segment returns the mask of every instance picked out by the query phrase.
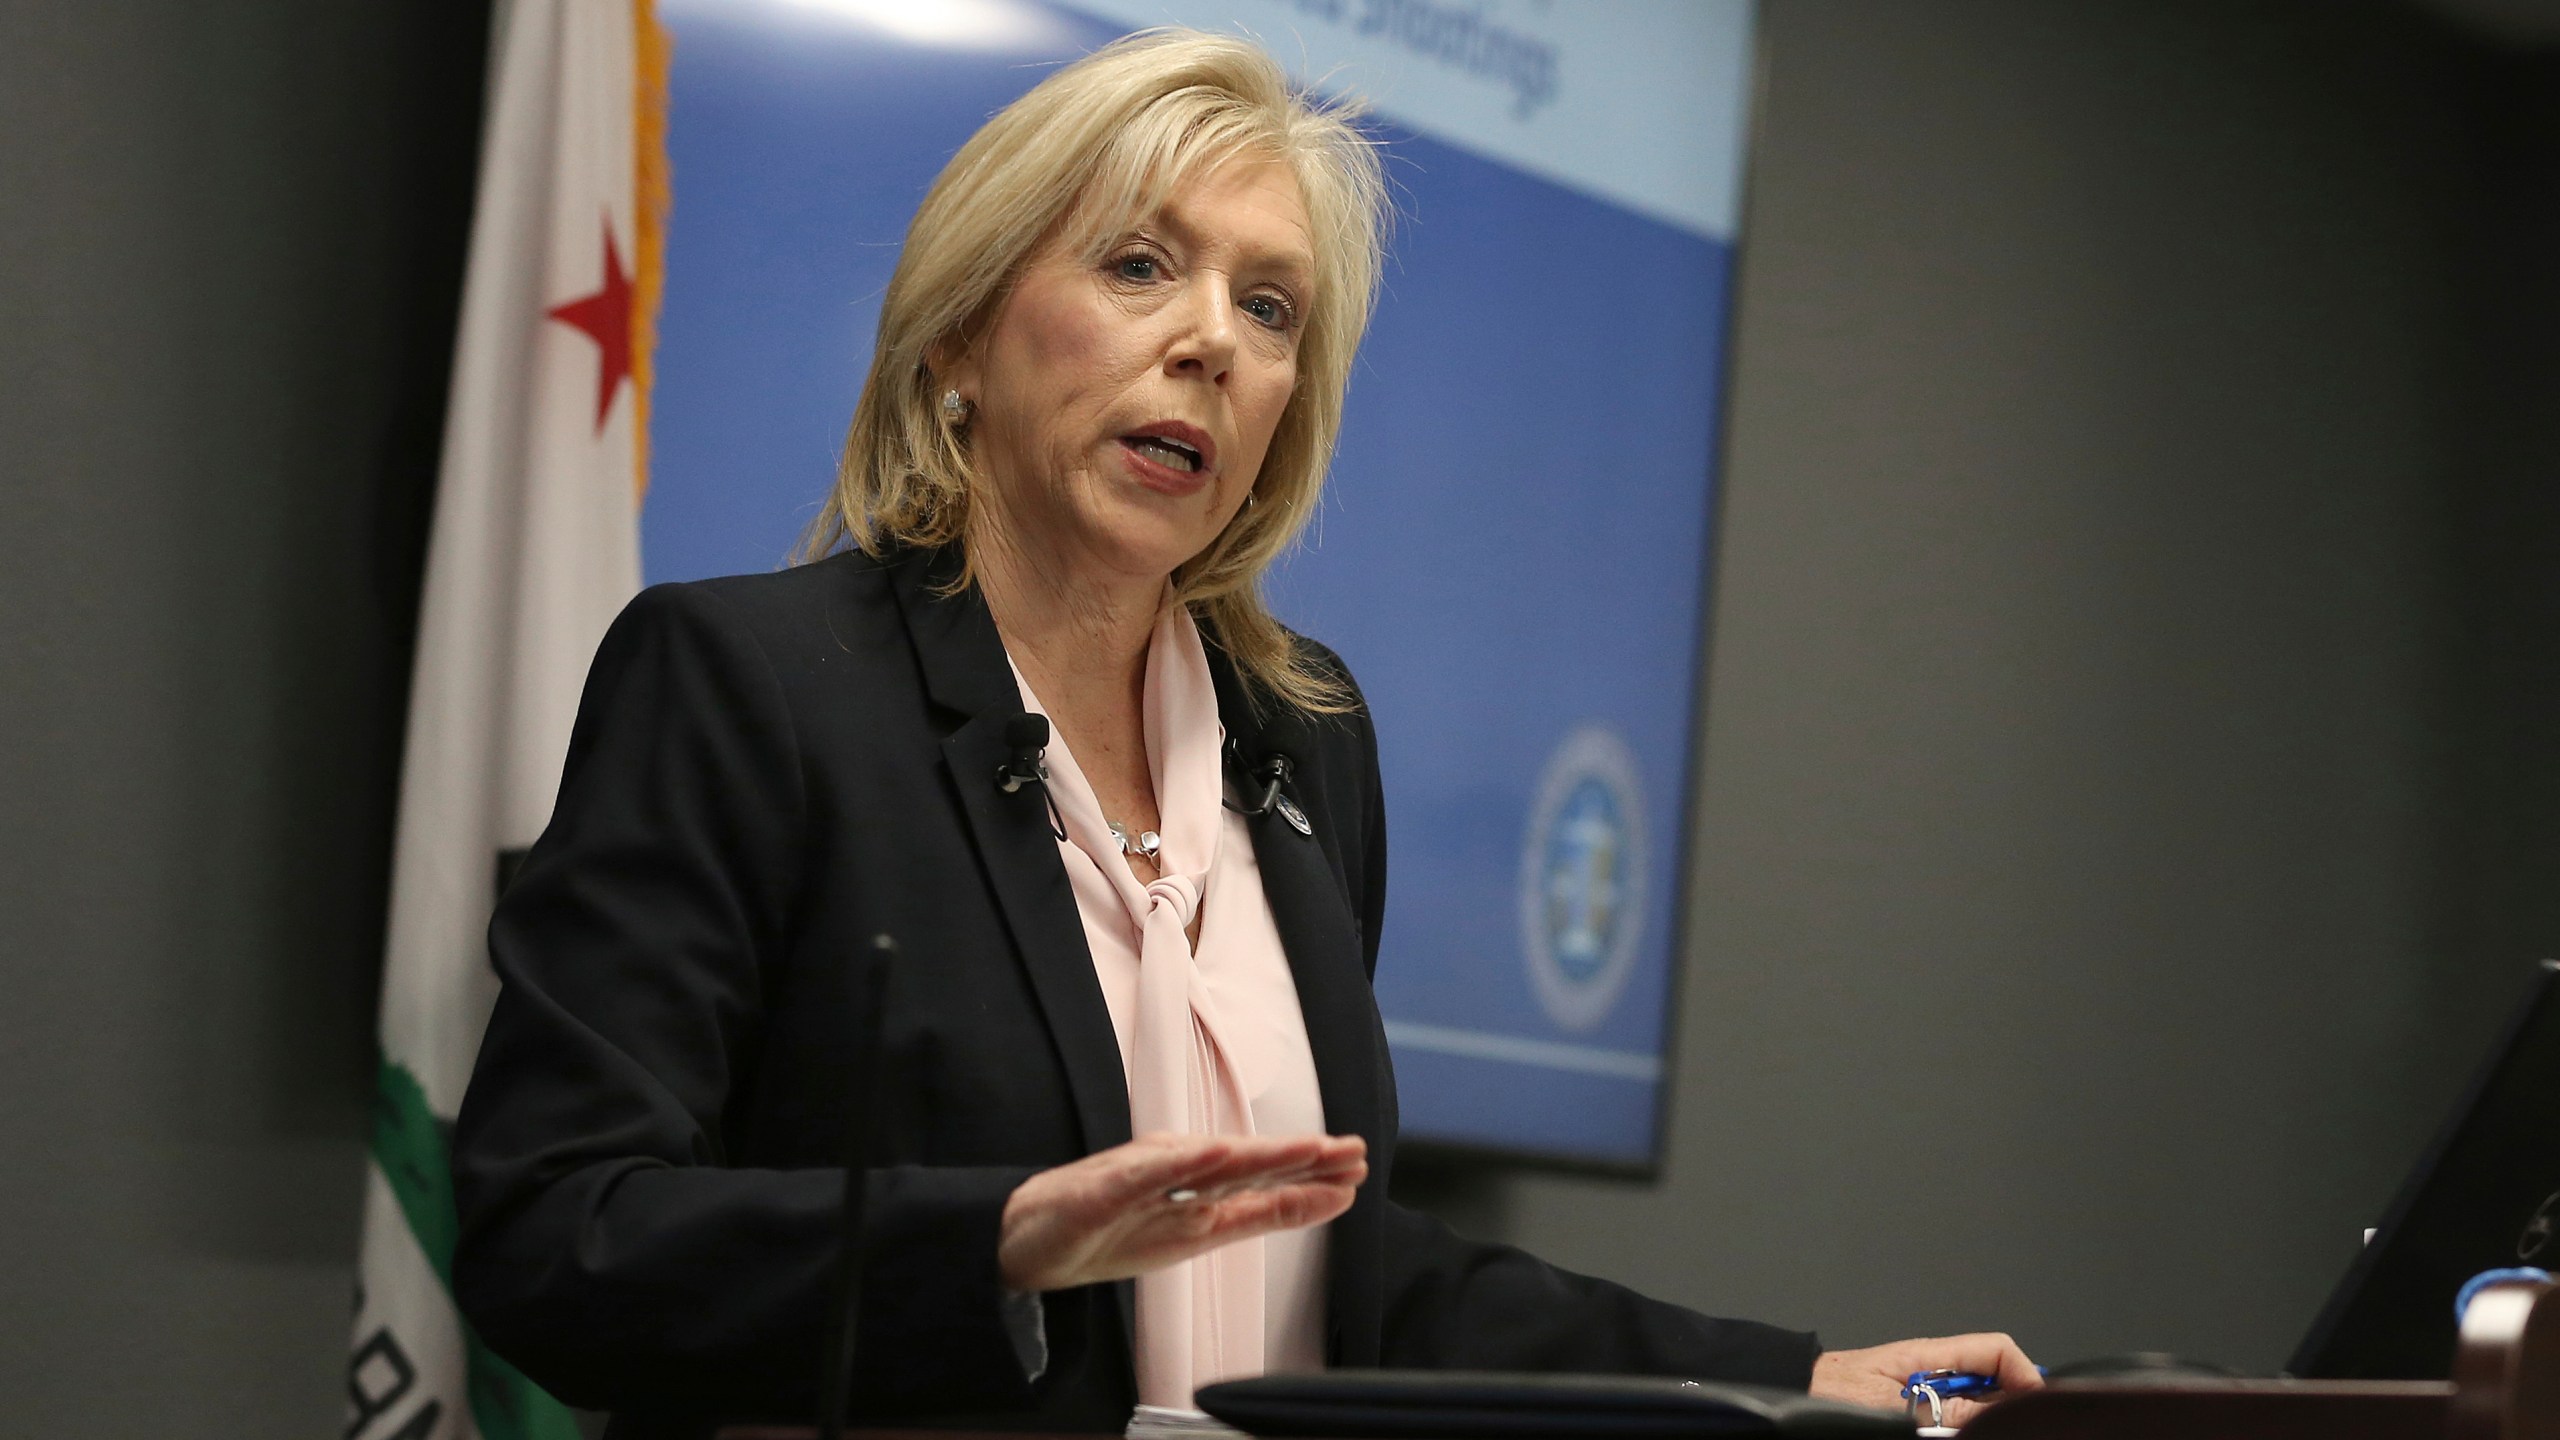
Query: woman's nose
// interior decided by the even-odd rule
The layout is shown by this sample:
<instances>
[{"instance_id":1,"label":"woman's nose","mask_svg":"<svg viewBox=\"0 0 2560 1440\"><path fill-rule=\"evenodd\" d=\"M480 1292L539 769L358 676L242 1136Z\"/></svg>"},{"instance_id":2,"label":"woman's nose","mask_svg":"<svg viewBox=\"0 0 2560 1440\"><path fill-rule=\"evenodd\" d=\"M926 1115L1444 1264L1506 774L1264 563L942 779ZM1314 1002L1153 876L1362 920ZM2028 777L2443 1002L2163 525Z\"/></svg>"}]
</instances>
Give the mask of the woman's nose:
<instances>
[{"instance_id":1,"label":"woman's nose","mask_svg":"<svg viewBox=\"0 0 2560 1440\"><path fill-rule=\"evenodd\" d=\"M1168 354L1167 365L1172 373L1200 375L1223 385L1233 365L1237 341L1238 312L1221 283L1205 283L1194 284L1182 308L1183 325Z\"/></svg>"}]
</instances>

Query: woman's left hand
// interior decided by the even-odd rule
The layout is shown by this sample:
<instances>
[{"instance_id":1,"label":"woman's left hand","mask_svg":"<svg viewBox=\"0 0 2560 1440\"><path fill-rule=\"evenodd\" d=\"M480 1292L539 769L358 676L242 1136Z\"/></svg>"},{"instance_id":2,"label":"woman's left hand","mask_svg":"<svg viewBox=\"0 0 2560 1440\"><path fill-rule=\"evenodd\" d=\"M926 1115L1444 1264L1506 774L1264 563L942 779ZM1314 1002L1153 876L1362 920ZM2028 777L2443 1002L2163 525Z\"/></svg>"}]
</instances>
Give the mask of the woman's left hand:
<instances>
[{"instance_id":1,"label":"woman's left hand","mask_svg":"<svg viewBox=\"0 0 2560 1440\"><path fill-rule=\"evenodd\" d=\"M1864 1349L1826 1352L1817 1358L1809 1391L1813 1396L1877 1408L1902 1409L1901 1390L1913 1373L1932 1370L1952 1370L1994 1376L2004 1394L2039 1388L2045 1382L2030 1360L2006 1333L1979 1333L1949 1337L1912 1339ZM1945 1418L1951 1426L1964 1424L1991 1402L1957 1399L1945 1402Z\"/></svg>"}]
</instances>

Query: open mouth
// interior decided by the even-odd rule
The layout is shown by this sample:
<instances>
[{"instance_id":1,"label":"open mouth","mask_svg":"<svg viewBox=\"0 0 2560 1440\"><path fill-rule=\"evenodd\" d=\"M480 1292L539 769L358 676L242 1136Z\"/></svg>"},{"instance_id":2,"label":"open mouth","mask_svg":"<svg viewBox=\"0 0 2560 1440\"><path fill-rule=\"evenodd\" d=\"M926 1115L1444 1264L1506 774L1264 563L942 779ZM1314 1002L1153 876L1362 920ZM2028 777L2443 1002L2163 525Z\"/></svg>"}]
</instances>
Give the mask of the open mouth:
<instances>
[{"instance_id":1,"label":"open mouth","mask_svg":"<svg viewBox=\"0 0 2560 1440\"><path fill-rule=\"evenodd\" d=\"M1144 459L1183 473L1196 473L1202 468L1203 458L1199 451L1187 444L1157 434L1123 437L1122 444Z\"/></svg>"}]
</instances>

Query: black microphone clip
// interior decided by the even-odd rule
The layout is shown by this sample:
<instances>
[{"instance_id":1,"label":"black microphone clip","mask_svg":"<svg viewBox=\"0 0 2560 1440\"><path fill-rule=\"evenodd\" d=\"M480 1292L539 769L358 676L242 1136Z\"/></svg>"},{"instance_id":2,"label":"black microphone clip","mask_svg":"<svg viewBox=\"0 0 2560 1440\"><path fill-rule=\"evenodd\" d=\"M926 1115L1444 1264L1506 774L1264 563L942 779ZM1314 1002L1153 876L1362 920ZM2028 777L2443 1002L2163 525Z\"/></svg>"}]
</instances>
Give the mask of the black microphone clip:
<instances>
[{"instance_id":1,"label":"black microphone clip","mask_svg":"<svg viewBox=\"0 0 2560 1440\"><path fill-rule=\"evenodd\" d=\"M1051 775L1043 757L1051 733L1049 720L1042 714L1025 712L1005 721L1004 740L1011 755L999 768L996 781L1001 792L1010 795L1029 785L1041 785L1052 833L1062 842L1069 837L1053 793L1045 786Z\"/></svg>"},{"instance_id":2,"label":"black microphone clip","mask_svg":"<svg viewBox=\"0 0 2560 1440\"><path fill-rule=\"evenodd\" d=\"M1258 788L1258 798L1249 806L1225 800L1226 807L1249 817L1259 817L1277 811L1288 824L1302 835L1312 834L1311 826L1304 814L1283 792L1294 776L1294 762L1287 753L1275 750L1265 753L1249 772L1251 784ZM1240 759L1240 750L1230 741L1230 760Z\"/></svg>"},{"instance_id":3,"label":"black microphone clip","mask_svg":"<svg viewBox=\"0 0 2560 1440\"><path fill-rule=\"evenodd\" d=\"M998 771L998 787L1005 794L1013 794L1026 785L1046 782L1050 776L1043 757L1050 735L1050 723L1045 715L1024 712L1005 722L1004 741L1011 754Z\"/></svg>"}]
</instances>

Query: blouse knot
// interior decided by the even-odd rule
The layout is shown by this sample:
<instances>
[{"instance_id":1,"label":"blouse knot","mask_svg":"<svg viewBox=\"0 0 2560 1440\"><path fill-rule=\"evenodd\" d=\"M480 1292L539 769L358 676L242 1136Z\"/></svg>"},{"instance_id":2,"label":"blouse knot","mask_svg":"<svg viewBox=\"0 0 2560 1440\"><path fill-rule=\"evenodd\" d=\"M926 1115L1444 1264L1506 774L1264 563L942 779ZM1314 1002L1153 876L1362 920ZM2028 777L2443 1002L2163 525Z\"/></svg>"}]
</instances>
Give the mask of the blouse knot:
<instances>
[{"instance_id":1,"label":"blouse knot","mask_svg":"<svg viewBox=\"0 0 2560 1440\"><path fill-rule=\"evenodd\" d=\"M1146 887L1151 910L1160 907L1170 908L1177 924L1187 930L1197 914L1203 891L1200 877L1183 874L1170 874L1155 880Z\"/></svg>"}]
</instances>

